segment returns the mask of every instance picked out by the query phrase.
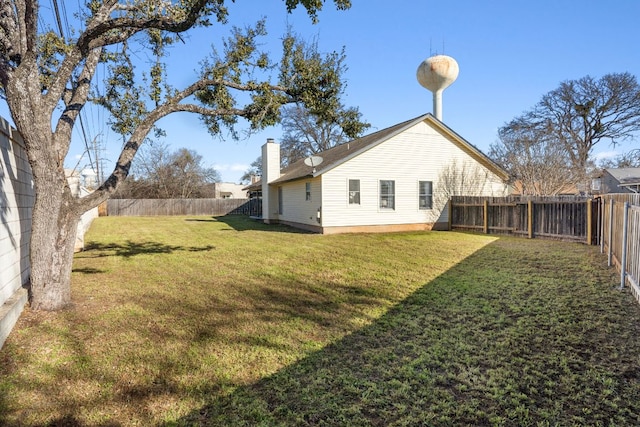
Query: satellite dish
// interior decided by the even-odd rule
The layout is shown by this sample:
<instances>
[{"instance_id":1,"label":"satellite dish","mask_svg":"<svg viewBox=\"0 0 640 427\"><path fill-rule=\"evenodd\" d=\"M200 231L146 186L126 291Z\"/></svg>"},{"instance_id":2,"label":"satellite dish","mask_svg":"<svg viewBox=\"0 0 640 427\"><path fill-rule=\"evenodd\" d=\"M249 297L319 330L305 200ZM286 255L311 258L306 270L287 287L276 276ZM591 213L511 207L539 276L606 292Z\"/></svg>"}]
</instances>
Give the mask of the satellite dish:
<instances>
[{"instance_id":1,"label":"satellite dish","mask_svg":"<svg viewBox=\"0 0 640 427\"><path fill-rule=\"evenodd\" d=\"M323 158L319 156L310 156L306 158L305 158L304 162L306 166L314 167L319 165L323 162Z\"/></svg>"}]
</instances>

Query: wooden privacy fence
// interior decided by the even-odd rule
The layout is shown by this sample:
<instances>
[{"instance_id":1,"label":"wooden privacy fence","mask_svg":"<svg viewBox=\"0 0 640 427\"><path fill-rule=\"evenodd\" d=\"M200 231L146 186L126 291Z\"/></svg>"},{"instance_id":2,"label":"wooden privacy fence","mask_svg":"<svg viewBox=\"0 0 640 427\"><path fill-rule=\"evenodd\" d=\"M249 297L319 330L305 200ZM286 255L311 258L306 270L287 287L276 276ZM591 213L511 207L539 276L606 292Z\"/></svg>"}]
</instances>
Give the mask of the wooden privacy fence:
<instances>
[{"instance_id":1,"label":"wooden privacy fence","mask_svg":"<svg viewBox=\"0 0 640 427\"><path fill-rule=\"evenodd\" d=\"M620 272L620 288L624 288L628 284L637 300L640 302L640 194L608 194L602 196L601 201L601 251L608 253L608 266L615 265Z\"/></svg>"},{"instance_id":2,"label":"wooden privacy fence","mask_svg":"<svg viewBox=\"0 0 640 427\"><path fill-rule=\"evenodd\" d=\"M209 215L213 216L232 215L238 215L261 216L261 204L259 199L111 199L107 201L106 211L106 215L111 216L157 216L180 215Z\"/></svg>"},{"instance_id":3,"label":"wooden privacy fence","mask_svg":"<svg viewBox=\"0 0 640 427\"><path fill-rule=\"evenodd\" d=\"M592 244L598 242L598 211L599 203L584 197L525 197L521 196L501 197L483 197L455 196L450 199L449 219L450 229L464 229L497 234L508 234L530 238L539 237L577 241Z\"/></svg>"}]
</instances>

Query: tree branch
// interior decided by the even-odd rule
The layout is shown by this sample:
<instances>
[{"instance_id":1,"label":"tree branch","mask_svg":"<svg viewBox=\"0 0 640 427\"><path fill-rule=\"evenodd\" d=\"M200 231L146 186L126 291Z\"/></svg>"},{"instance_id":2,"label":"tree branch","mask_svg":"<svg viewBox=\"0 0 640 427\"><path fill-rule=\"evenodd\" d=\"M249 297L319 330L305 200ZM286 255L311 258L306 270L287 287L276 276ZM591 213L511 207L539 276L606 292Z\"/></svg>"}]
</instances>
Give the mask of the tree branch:
<instances>
[{"instance_id":1,"label":"tree branch","mask_svg":"<svg viewBox=\"0 0 640 427\"><path fill-rule=\"evenodd\" d=\"M107 19L106 8L99 9L101 13L94 18L91 23L78 39L77 45L82 52L87 52L94 48L116 43L126 40L136 33L146 29L156 29L176 33L186 31L195 24L209 2L205 0L195 0L191 6L184 10L184 18L179 20L166 16L160 15L145 19L128 17L129 16ZM135 7L116 4L110 8L110 12L117 10L132 12L139 11Z\"/></svg>"},{"instance_id":2,"label":"tree branch","mask_svg":"<svg viewBox=\"0 0 640 427\"><path fill-rule=\"evenodd\" d=\"M58 120L54 135L54 147L58 154L59 158L64 159L69 149L73 127L77 118L87 101L90 89L90 85L101 55L101 49L94 49L88 56L85 61L84 66L77 80L76 86L71 89L71 98L65 101L65 109ZM49 105L49 108L56 108L54 106ZM50 97L49 102L54 98Z\"/></svg>"}]
</instances>

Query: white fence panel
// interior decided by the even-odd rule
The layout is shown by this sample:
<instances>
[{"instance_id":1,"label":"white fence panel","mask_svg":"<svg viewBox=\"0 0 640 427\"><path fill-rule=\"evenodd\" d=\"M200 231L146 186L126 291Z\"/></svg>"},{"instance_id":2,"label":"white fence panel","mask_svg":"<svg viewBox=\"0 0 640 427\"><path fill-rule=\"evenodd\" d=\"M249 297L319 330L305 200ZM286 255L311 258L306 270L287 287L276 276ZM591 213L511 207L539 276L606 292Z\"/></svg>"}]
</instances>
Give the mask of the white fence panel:
<instances>
[{"instance_id":1,"label":"white fence panel","mask_svg":"<svg viewBox=\"0 0 640 427\"><path fill-rule=\"evenodd\" d=\"M620 270L620 287L629 286L636 299L640 302L640 199L639 195L624 194L604 195L602 201L603 205L601 210L602 237L601 250L607 252L609 266L614 265Z\"/></svg>"},{"instance_id":2,"label":"white fence panel","mask_svg":"<svg viewBox=\"0 0 640 427\"><path fill-rule=\"evenodd\" d=\"M31 171L22 139L15 129L11 128L5 120L0 117L0 264L0 348L6 339L22 311L27 300L27 291L23 286L28 280L30 274L29 255L29 247L32 209L35 198L35 193L32 181Z\"/></svg>"}]
</instances>

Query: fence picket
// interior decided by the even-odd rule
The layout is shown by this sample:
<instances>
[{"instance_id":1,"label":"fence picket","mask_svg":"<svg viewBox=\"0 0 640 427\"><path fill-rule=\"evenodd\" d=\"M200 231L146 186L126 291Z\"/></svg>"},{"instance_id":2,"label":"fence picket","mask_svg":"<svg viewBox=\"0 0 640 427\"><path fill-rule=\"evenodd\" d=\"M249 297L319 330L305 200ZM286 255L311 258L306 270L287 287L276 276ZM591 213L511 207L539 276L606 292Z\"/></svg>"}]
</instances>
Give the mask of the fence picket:
<instances>
[{"instance_id":1,"label":"fence picket","mask_svg":"<svg viewBox=\"0 0 640 427\"><path fill-rule=\"evenodd\" d=\"M469 229L489 233L503 233L526 236L530 238L539 237L583 241L587 243L600 241L597 224L593 225L592 207L593 201L584 197L555 197L551 198L535 197L483 197L455 196L451 199L451 228Z\"/></svg>"},{"instance_id":2,"label":"fence picket","mask_svg":"<svg viewBox=\"0 0 640 427\"><path fill-rule=\"evenodd\" d=\"M176 215L209 215L213 216L230 215L238 215L261 216L261 204L259 199L111 199L107 201L107 215L112 216L153 216Z\"/></svg>"},{"instance_id":3,"label":"fence picket","mask_svg":"<svg viewBox=\"0 0 640 427\"><path fill-rule=\"evenodd\" d=\"M620 284L621 289L629 285L636 299L640 302L640 194L605 194L593 201L582 197L509 197L503 198L456 196L452 197L450 205L451 228L534 237L538 237L580 241L591 244L599 244L602 253L607 252L608 265L617 267L621 273Z\"/></svg>"},{"instance_id":4,"label":"fence picket","mask_svg":"<svg viewBox=\"0 0 640 427\"><path fill-rule=\"evenodd\" d=\"M621 288L629 285L632 292L638 302L640 302L640 194L608 194L603 196L605 204L609 204L608 212L603 208L602 213L602 222L607 226L609 231L602 244L603 249L607 250L609 266L614 265L620 270L621 276L620 284Z\"/></svg>"}]
</instances>

